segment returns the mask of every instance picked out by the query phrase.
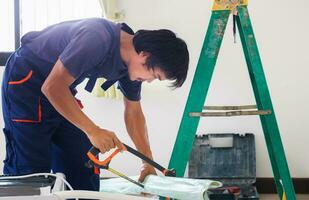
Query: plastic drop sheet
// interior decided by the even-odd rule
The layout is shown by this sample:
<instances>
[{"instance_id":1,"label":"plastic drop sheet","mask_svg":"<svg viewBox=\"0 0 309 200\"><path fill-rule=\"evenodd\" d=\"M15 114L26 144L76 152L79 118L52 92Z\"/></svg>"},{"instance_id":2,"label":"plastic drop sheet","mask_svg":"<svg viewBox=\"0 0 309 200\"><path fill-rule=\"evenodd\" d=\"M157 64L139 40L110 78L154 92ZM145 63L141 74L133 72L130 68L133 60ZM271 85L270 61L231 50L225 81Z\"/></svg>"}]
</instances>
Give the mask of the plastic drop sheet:
<instances>
[{"instance_id":1,"label":"plastic drop sheet","mask_svg":"<svg viewBox=\"0 0 309 200\"><path fill-rule=\"evenodd\" d=\"M121 193L123 194L140 195L141 193L145 193L182 200L208 200L207 191L210 188L215 188L223 186L220 182L209 180L183 178L171 177L160 176L148 175L143 183L144 185L144 189L124 179L120 178L113 178L109 179L101 180L100 185L100 191L103 192ZM130 177L134 180L138 180L138 176Z\"/></svg>"}]
</instances>

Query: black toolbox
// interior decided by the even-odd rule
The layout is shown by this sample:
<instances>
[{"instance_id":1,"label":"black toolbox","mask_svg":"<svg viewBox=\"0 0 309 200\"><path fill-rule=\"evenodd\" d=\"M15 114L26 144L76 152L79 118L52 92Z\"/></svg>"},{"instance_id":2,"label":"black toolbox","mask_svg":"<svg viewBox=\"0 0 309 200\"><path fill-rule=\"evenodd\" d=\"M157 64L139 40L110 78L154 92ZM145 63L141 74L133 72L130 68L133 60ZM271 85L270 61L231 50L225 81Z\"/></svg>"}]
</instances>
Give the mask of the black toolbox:
<instances>
[{"instance_id":1,"label":"black toolbox","mask_svg":"<svg viewBox=\"0 0 309 200\"><path fill-rule=\"evenodd\" d=\"M221 188L211 189L208 192L208 196L210 200L258 200L259 196L255 187L254 184L256 180L256 156L254 135L249 133L242 135L238 134L227 133L223 134L207 134L199 136L196 136L189 163L189 178L218 180L224 184Z\"/></svg>"}]
</instances>

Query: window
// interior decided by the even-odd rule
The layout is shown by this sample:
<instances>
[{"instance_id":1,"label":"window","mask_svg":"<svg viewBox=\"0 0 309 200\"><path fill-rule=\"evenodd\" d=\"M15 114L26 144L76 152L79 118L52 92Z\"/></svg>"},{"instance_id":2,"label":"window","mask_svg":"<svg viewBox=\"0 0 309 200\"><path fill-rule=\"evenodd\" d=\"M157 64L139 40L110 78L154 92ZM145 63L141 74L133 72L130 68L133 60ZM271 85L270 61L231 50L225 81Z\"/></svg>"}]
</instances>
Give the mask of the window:
<instances>
[{"instance_id":1,"label":"window","mask_svg":"<svg viewBox=\"0 0 309 200\"><path fill-rule=\"evenodd\" d=\"M3 5L0 5L0 30L0 51L12 51L15 49L14 44L14 1L2 0L1 3Z\"/></svg>"},{"instance_id":2,"label":"window","mask_svg":"<svg viewBox=\"0 0 309 200\"><path fill-rule=\"evenodd\" d=\"M49 25L57 23L62 21L85 18L92 17L102 17L102 11L99 0L0 0L0 66L4 66L10 54L19 47L21 36L30 31L37 31L42 29Z\"/></svg>"}]
</instances>

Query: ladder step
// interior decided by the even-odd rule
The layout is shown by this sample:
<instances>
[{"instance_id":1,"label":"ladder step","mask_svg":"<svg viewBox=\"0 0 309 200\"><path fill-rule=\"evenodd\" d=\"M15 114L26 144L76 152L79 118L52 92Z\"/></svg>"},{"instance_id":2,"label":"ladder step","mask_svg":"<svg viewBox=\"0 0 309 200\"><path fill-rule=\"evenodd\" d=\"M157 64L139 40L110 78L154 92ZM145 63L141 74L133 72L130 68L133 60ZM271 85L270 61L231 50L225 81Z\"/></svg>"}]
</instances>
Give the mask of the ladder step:
<instances>
[{"instance_id":1,"label":"ladder step","mask_svg":"<svg viewBox=\"0 0 309 200\"><path fill-rule=\"evenodd\" d=\"M190 117L230 117L235 116L252 115L270 115L272 113L271 110L261 110L245 111L237 110L239 111L221 112L191 112L189 113Z\"/></svg>"},{"instance_id":2,"label":"ladder step","mask_svg":"<svg viewBox=\"0 0 309 200\"><path fill-rule=\"evenodd\" d=\"M255 105L243 105L241 106L204 106L203 109L206 110L244 110L253 109L257 109L257 106Z\"/></svg>"}]
</instances>

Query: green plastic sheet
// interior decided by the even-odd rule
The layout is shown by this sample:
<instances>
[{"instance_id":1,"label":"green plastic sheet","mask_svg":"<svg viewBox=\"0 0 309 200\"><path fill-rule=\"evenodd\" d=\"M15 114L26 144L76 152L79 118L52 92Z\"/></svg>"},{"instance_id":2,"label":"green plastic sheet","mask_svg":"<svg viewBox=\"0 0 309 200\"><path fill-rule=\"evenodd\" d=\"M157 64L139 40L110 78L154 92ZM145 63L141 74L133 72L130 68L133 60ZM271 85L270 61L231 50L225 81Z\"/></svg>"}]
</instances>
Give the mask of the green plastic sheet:
<instances>
[{"instance_id":1,"label":"green plastic sheet","mask_svg":"<svg viewBox=\"0 0 309 200\"><path fill-rule=\"evenodd\" d=\"M144 189L124 179L120 178L113 178L109 179L101 180L100 185L100 191L105 192L120 193L124 194L139 195L144 193L177 199L182 200L208 200L207 193L208 188L215 188L223 186L220 182L216 181L201 179L194 179L184 178L170 177L149 175L145 178L144 185ZM138 176L130 177L134 180L138 180Z\"/></svg>"}]
</instances>

